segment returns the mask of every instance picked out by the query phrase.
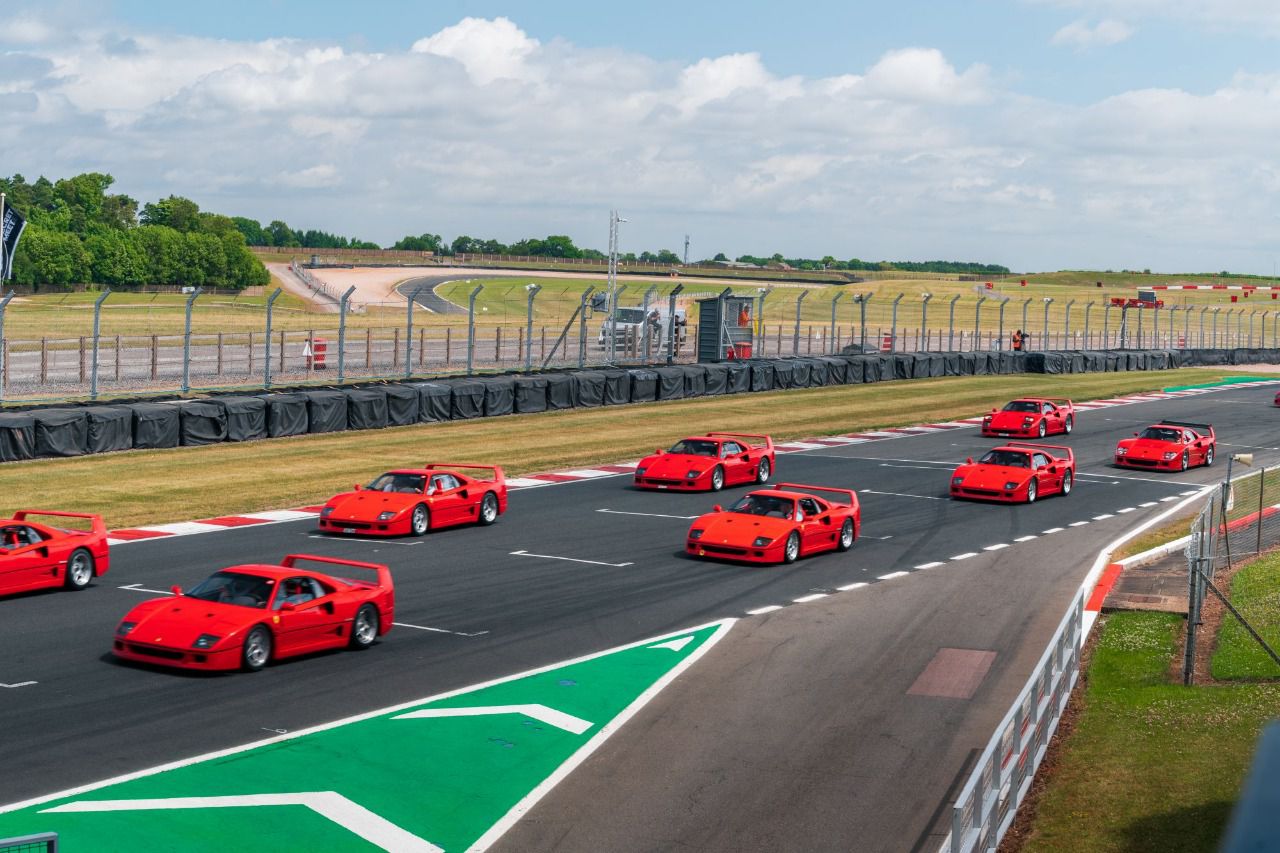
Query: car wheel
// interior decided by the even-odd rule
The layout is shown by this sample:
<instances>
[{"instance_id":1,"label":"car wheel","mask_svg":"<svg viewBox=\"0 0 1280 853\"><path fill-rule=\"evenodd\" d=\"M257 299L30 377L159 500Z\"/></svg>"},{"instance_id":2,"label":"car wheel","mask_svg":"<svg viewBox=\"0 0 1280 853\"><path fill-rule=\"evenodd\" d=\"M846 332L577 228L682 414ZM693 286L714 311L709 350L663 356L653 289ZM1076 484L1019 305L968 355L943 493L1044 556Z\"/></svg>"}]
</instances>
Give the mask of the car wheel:
<instances>
[{"instance_id":1,"label":"car wheel","mask_svg":"<svg viewBox=\"0 0 1280 853\"><path fill-rule=\"evenodd\" d=\"M1215 456L1215 449L1213 445L1210 445L1206 451L1204 464L1207 466L1212 466Z\"/></svg>"},{"instance_id":2,"label":"car wheel","mask_svg":"<svg viewBox=\"0 0 1280 853\"><path fill-rule=\"evenodd\" d=\"M1064 421L1064 434L1068 435L1072 433L1073 429L1073 416L1067 416Z\"/></svg>"},{"instance_id":3,"label":"car wheel","mask_svg":"<svg viewBox=\"0 0 1280 853\"><path fill-rule=\"evenodd\" d=\"M482 499L480 507L479 522L483 525L491 525L497 520L499 513L499 504L496 495L492 492L487 492Z\"/></svg>"},{"instance_id":4,"label":"car wheel","mask_svg":"<svg viewBox=\"0 0 1280 853\"><path fill-rule=\"evenodd\" d=\"M756 484L763 484L768 481L772 473L770 460L767 458L762 458L759 463L756 474Z\"/></svg>"},{"instance_id":5,"label":"car wheel","mask_svg":"<svg viewBox=\"0 0 1280 853\"><path fill-rule=\"evenodd\" d=\"M353 620L350 635L350 646L354 649L363 649L372 645L378 635L379 623L378 611L374 605L366 603L359 608Z\"/></svg>"},{"instance_id":6,"label":"car wheel","mask_svg":"<svg viewBox=\"0 0 1280 853\"><path fill-rule=\"evenodd\" d=\"M854 523L851 518L846 518L841 528L837 545L837 549L842 552L848 551L854 543L855 539L855 532Z\"/></svg>"},{"instance_id":7,"label":"car wheel","mask_svg":"<svg viewBox=\"0 0 1280 853\"><path fill-rule=\"evenodd\" d=\"M1189 468L1189 452L1184 450L1180 460L1180 470L1185 471Z\"/></svg>"},{"instance_id":8,"label":"car wheel","mask_svg":"<svg viewBox=\"0 0 1280 853\"><path fill-rule=\"evenodd\" d=\"M1039 421L1037 432L1037 436L1040 438L1044 438L1047 433L1047 429L1046 420L1042 417Z\"/></svg>"},{"instance_id":9,"label":"car wheel","mask_svg":"<svg viewBox=\"0 0 1280 853\"><path fill-rule=\"evenodd\" d=\"M1037 497L1037 481L1034 477L1028 482L1027 489L1027 495L1026 502L1029 504L1034 503Z\"/></svg>"},{"instance_id":10,"label":"car wheel","mask_svg":"<svg viewBox=\"0 0 1280 853\"><path fill-rule=\"evenodd\" d=\"M428 508L424 505L420 504L415 506L411 514L410 525L412 535L419 536L423 535L429 531L430 527L430 514Z\"/></svg>"},{"instance_id":11,"label":"car wheel","mask_svg":"<svg viewBox=\"0 0 1280 853\"><path fill-rule=\"evenodd\" d=\"M783 561L788 564L795 562L799 555L800 549L800 537L797 531L792 531L789 535L784 546Z\"/></svg>"},{"instance_id":12,"label":"car wheel","mask_svg":"<svg viewBox=\"0 0 1280 853\"><path fill-rule=\"evenodd\" d=\"M1067 471L1064 475L1061 488L1061 491L1064 496L1070 494L1073 487L1073 474L1071 471Z\"/></svg>"},{"instance_id":13,"label":"car wheel","mask_svg":"<svg viewBox=\"0 0 1280 853\"><path fill-rule=\"evenodd\" d=\"M64 582L67 589L79 590L87 587L95 574L93 558L89 551L82 549L76 549L68 558Z\"/></svg>"},{"instance_id":14,"label":"car wheel","mask_svg":"<svg viewBox=\"0 0 1280 853\"><path fill-rule=\"evenodd\" d=\"M261 670L270 659L273 645L271 632L264 625L258 625L253 628L245 638L242 653L242 666L245 671L254 672Z\"/></svg>"},{"instance_id":15,"label":"car wheel","mask_svg":"<svg viewBox=\"0 0 1280 853\"><path fill-rule=\"evenodd\" d=\"M724 468L718 464L712 472L710 484L712 491L718 492L724 487L725 477Z\"/></svg>"}]
</instances>

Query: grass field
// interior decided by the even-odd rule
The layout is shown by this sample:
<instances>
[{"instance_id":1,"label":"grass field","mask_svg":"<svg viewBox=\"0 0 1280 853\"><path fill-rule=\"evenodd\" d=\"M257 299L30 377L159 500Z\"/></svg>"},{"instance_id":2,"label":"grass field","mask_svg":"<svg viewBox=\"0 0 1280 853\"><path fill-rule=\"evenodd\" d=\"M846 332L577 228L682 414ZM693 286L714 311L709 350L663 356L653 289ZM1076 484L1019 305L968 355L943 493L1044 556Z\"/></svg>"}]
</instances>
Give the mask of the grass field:
<instances>
[{"instance_id":1,"label":"grass field","mask_svg":"<svg viewBox=\"0 0 1280 853\"><path fill-rule=\"evenodd\" d=\"M1229 597L1232 603L1274 649L1280 648L1280 554L1272 553L1240 569L1231 579ZM1238 680L1262 678L1280 679L1280 668L1235 619L1228 614L1224 614L1212 663L1212 674L1215 679ZM1275 715L1280 717L1280 707L1276 707Z\"/></svg>"},{"instance_id":2,"label":"grass field","mask_svg":"<svg viewBox=\"0 0 1280 853\"><path fill-rule=\"evenodd\" d=\"M1132 392L1174 382L1207 381L1225 374L1197 369L1150 374L1117 373L1058 376L996 376L920 380L763 393L588 410L576 410L371 431L327 434L247 443L12 463L0 466L1 512L32 506L64 506L103 514L111 527L189 519L314 503L391 467L434 458L501 464L513 475L636 458L683 435L713 428L768 432L778 440L839 433L963 417L987 410L994 401L1029 393L1050 393L1082 400Z\"/></svg>"}]
</instances>

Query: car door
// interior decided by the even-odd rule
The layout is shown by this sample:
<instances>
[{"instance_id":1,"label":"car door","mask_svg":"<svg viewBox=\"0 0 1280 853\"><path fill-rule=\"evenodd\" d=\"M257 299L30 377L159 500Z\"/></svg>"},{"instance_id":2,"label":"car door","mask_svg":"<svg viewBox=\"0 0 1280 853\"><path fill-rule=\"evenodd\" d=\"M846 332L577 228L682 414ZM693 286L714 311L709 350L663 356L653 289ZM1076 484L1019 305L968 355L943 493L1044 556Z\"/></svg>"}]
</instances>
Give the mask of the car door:
<instances>
[{"instance_id":1,"label":"car door","mask_svg":"<svg viewBox=\"0 0 1280 853\"><path fill-rule=\"evenodd\" d=\"M431 487L434 491L431 495L432 526L445 526L459 523L466 517L466 494L459 480L451 474L436 474L432 476Z\"/></svg>"},{"instance_id":2,"label":"car door","mask_svg":"<svg viewBox=\"0 0 1280 853\"><path fill-rule=\"evenodd\" d=\"M801 528L803 548L806 553L830 549L834 544L839 531L830 516L829 508L825 502L816 498L806 497L798 502L799 510L802 515Z\"/></svg>"},{"instance_id":3,"label":"car door","mask_svg":"<svg viewBox=\"0 0 1280 853\"><path fill-rule=\"evenodd\" d=\"M1048 433L1061 432L1063 428L1063 418L1061 410L1051 402L1045 401L1042 405L1042 413L1046 421L1046 430Z\"/></svg>"},{"instance_id":4,"label":"car door","mask_svg":"<svg viewBox=\"0 0 1280 853\"><path fill-rule=\"evenodd\" d=\"M9 524L0 529L0 592L10 593L55 586L60 583L56 568L56 558L52 556L49 546L37 532L24 524Z\"/></svg>"},{"instance_id":5,"label":"car door","mask_svg":"<svg viewBox=\"0 0 1280 853\"><path fill-rule=\"evenodd\" d=\"M1207 438L1187 429L1187 437L1191 443L1192 449L1190 455L1190 464L1203 464L1206 458L1209 443Z\"/></svg>"},{"instance_id":6,"label":"car door","mask_svg":"<svg viewBox=\"0 0 1280 853\"><path fill-rule=\"evenodd\" d=\"M741 445L734 441L725 441L721 443L720 457L725 469L725 480L727 485L739 484L750 480L750 456Z\"/></svg>"},{"instance_id":7,"label":"car door","mask_svg":"<svg viewBox=\"0 0 1280 853\"><path fill-rule=\"evenodd\" d=\"M1053 472L1051 463L1047 454L1040 452L1032 453L1033 476L1037 479L1037 489L1040 494L1047 494L1057 491L1060 487L1061 477Z\"/></svg>"},{"instance_id":8,"label":"car door","mask_svg":"<svg viewBox=\"0 0 1280 853\"><path fill-rule=\"evenodd\" d=\"M271 607L275 612L273 619L276 630L277 655L284 656L303 653L331 645L335 619L335 611L333 599L320 584L310 577L297 576L286 579L278 585Z\"/></svg>"}]
</instances>

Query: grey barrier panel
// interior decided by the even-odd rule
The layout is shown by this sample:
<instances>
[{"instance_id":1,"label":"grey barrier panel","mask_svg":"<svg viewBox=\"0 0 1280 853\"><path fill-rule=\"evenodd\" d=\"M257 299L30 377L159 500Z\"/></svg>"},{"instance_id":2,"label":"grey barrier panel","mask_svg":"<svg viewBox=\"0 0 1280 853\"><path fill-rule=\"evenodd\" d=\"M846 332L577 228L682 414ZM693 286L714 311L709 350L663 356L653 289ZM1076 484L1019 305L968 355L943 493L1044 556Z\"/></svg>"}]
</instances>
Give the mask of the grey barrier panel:
<instances>
[{"instance_id":1,"label":"grey barrier panel","mask_svg":"<svg viewBox=\"0 0 1280 853\"><path fill-rule=\"evenodd\" d=\"M624 405L631 403L631 385L629 372L625 369L609 368L601 371L605 381L603 401L604 405Z\"/></svg>"},{"instance_id":2,"label":"grey barrier panel","mask_svg":"<svg viewBox=\"0 0 1280 853\"><path fill-rule=\"evenodd\" d=\"M133 412L128 407L100 405L84 407L87 423L86 452L92 454L132 449L133 445Z\"/></svg>"},{"instance_id":3,"label":"grey barrier panel","mask_svg":"<svg viewBox=\"0 0 1280 853\"><path fill-rule=\"evenodd\" d=\"M179 414L180 442L182 446L198 446L225 442L228 437L226 410L213 400L190 400L177 402L177 406Z\"/></svg>"},{"instance_id":4,"label":"grey barrier panel","mask_svg":"<svg viewBox=\"0 0 1280 853\"><path fill-rule=\"evenodd\" d=\"M418 423L419 406L418 402L419 398L416 389L402 384L389 384L384 387L387 399L387 421L389 426L404 426Z\"/></svg>"},{"instance_id":5,"label":"grey barrier panel","mask_svg":"<svg viewBox=\"0 0 1280 853\"><path fill-rule=\"evenodd\" d=\"M420 422L444 422L452 419L452 388L448 385L441 383L415 383L410 386L418 392L419 410L418 418Z\"/></svg>"},{"instance_id":6,"label":"grey barrier panel","mask_svg":"<svg viewBox=\"0 0 1280 853\"><path fill-rule=\"evenodd\" d=\"M818 358L810 358L805 360L808 372L806 387L821 387L828 384L827 379L828 372L826 362Z\"/></svg>"},{"instance_id":7,"label":"grey barrier panel","mask_svg":"<svg viewBox=\"0 0 1280 853\"><path fill-rule=\"evenodd\" d=\"M133 448L138 449L154 449L178 447L180 442L180 412L174 405L166 403L145 403L130 403L133 413Z\"/></svg>"},{"instance_id":8,"label":"grey barrier panel","mask_svg":"<svg viewBox=\"0 0 1280 853\"><path fill-rule=\"evenodd\" d=\"M913 378L914 374L914 356L909 354L899 353L893 356L892 363L892 372L890 376L884 378L890 378L900 380Z\"/></svg>"},{"instance_id":9,"label":"grey barrier panel","mask_svg":"<svg viewBox=\"0 0 1280 853\"><path fill-rule=\"evenodd\" d=\"M755 392L774 390L775 370L773 362L760 361L751 361L750 366L750 390Z\"/></svg>"},{"instance_id":10,"label":"grey barrier panel","mask_svg":"<svg viewBox=\"0 0 1280 853\"><path fill-rule=\"evenodd\" d=\"M751 390L751 364L739 361L724 364L726 371L726 394L746 393Z\"/></svg>"},{"instance_id":11,"label":"grey barrier panel","mask_svg":"<svg viewBox=\"0 0 1280 853\"><path fill-rule=\"evenodd\" d=\"M461 420L483 417L484 407L485 386L480 382L473 379L456 379L441 383L449 386L452 392L451 403L451 420Z\"/></svg>"},{"instance_id":12,"label":"grey barrier panel","mask_svg":"<svg viewBox=\"0 0 1280 853\"><path fill-rule=\"evenodd\" d=\"M1280 837L1280 721L1272 721L1264 729L1243 789L1234 809L1221 846L1222 853L1246 853L1276 849L1276 839Z\"/></svg>"},{"instance_id":13,"label":"grey barrier panel","mask_svg":"<svg viewBox=\"0 0 1280 853\"><path fill-rule=\"evenodd\" d=\"M485 378L482 382L484 389L484 417L492 417L514 414L514 378L509 376Z\"/></svg>"},{"instance_id":14,"label":"grey barrier panel","mask_svg":"<svg viewBox=\"0 0 1280 853\"><path fill-rule=\"evenodd\" d=\"M354 430L377 429L385 428L388 424L386 391L380 388L351 388L343 389L347 406L347 427Z\"/></svg>"},{"instance_id":15,"label":"grey barrier panel","mask_svg":"<svg viewBox=\"0 0 1280 853\"><path fill-rule=\"evenodd\" d=\"M795 359L790 362L791 372L788 387L793 388L804 388L809 387L812 370L812 366L810 360L802 358Z\"/></svg>"},{"instance_id":16,"label":"grey barrier panel","mask_svg":"<svg viewBox=\"0 0 1280 853\"><path fill-rule=\"evenodd\" d=\"M235 442L257 440L267 437L267 400L259 396L219 396L213 400L223 408L226 420L226 440Z\"/></svg>"},{"instance_id":17,"label":"grey barrier panel","mask_svg":"<svg viewBox=\"0 0 1280 853\"><path fill-rule=\"evenodd\" d=\"M549 410L562 410L574 407L572 381L571 375L564 373L551 373L543 375L547 382L546 391L546 405ZM629 395L633 401L648 399L653 399L652 393L648 398L635 396L635 371L628 371L629 380L631 384Z\"/></svg>"},{"instance_id":18,"label":"grey barrier panel","mask_svg":"<svg viewBox=\"0 0 1280 853\"><path fill-rule=\"evenodd\" d=\"M303 394L286 392L263 395L267 408L267 433L269 437L281 437L307 434L309 430L309 410L307 398Z\"/></svg>"},{"instance_id":19,"label":"grey barrier panel","mask_svg":"<svg viewBox=\"0 0 1280 853\"><path fill-rule=\"evenodd\" d=\"M64 457L79 456L88 452L88 419L83 409L77 408L34 409L31 413L35 421L35 452L38 457Z\"/></svg>"},{"instance_id":20,"label":"grey barrier panel","mask_svg":"<svg viewBox=\"0 0 1280 853\"><path fill-rule=\"evenodd\" d=\"M515 378L514 395L514 411L521 414L545 412L548 407L548 377L535 375L533 376L519 376Z\"/></svg>"},{"instance_id":21,"label":"grey barrier panel","mask_svg":"<svg viewBox=\"0 0 1280 853\"><path fill-rule=\"evenodd\" d=\"M688 398L706 396L705 370L702 364L680 366L683 372L683 397Z\"/></svg>"},{"instance_id":22,"label":"grey barrier panel","mask_svg":"<svg viewBox=\"0 0 1280 853\"><path fill-rule=\"evenodd\" d=\"M0 413L0 462L21 461L35 458L35 420L32 415L21 413Z\"/></svg>"},{"instance_id":23,"label":"grey barrier panel","mask_svg":"<svg viewBox=\"0 0 1280 853\"><path fill-rule=\"evenodd\" d=\"M824 356L819 359L825 366L826 372L826 385L841 385L846 384L846 377L848 366L847 360L838 356Z\"/></svg>"},{"instance_id":24,"label":"grey barrier panel","mask_svg":"<svg viewBox=\"0 0 1280 853\"><path fill-rule=\"evenodd\" d=\"M348 428L348 410L346 394L336 390L322 389L301 392L307 401L308 415L308 428L310 433L315 434L343 431Z\"/></svg>"},{"instance_id":25,"label":"grey barrier panel","mask_svg":"<svg viewBox=\"0 0 1280 853\"><path fill-rule=\"evenodd\" d=\"M684 395L684 371L679 365L657 367L654 372L658 375L657 400L681 399Z\"/></svg>"},{"instance_id":26,"label":"grey barrier panel","mask_svg":"<svg viewBox=\"0 0 1280 853\"><path fill-rule=\"evenodd\" d=\"M605 379L603 374L597 371L578 371L573 374L572 386L574 403L577 407L586 408L598 407L604 405Z\"/></svg>"},{"instance_id":27,"label":"grey barrier panel","mask_svg":"<svg viewBox=\"0 0 1280 853\"><path fill-rule=\"evenodd\" d=\"M728 393L728 380L729 370L727 365L723 363L704 364L704 387L706 396L716 396Z\"/></svg>"},{"instance_id":28,"label":"grey barrier panel","mask_svg":"<svg viewBox=\"0 0 1280 853\"><path fill-rule=\"evenodd\" d=\"M631 383L630 394L632 402L647 402L656 400L659 381L658 374L652 370L644 369L633 369L628 371Z\"/></svg>"},{"instance_id":29,"label":"grey barrier panel","mask_svg":"<svg viewBox=\"0 0 1280 853\"><path fill-rule=\"evenodd\" d=\"M793 383L794 371L794 366L792 361L779 359L772 362L773 372L773 379L772 388L780 390L795 387Z\"/></svg>"}]
</instances>

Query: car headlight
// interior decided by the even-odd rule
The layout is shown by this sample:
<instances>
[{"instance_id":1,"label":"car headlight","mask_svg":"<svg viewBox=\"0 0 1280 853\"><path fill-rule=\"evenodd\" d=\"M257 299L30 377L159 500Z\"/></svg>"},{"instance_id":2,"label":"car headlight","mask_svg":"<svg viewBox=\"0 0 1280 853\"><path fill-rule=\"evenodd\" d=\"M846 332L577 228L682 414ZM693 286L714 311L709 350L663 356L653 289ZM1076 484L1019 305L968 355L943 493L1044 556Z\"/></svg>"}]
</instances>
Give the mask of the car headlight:
<instances>
[{"instance_id":1,"label":"car headlight","mask_svg":"<svg viewBox=\"0 0 1280 853\"><path fill-rule=\"evenodd\" d=\"M327 517L332 514L334 510L334 506L325 506L321 511L321 517Z\"/></svg>"},{"instance_id":2,"label":"car headlight","mask_svg":"<svg viewBox=\"0 0 1280 853\"><path fill-rule=\"evenodd\" d=\"M695 479L700 476L702 472L697 470L690 470L686 475L688 479Z\"/></svg>"},{"instance_id":3,"label":"car headlight","mask_svg":"<svg viewBox=\"0 0 1280 853\"><path fill-rule=\"evenodd\" d=\"M1163 454L1163 458L1165 461L1169 461L1173 459L1177 456L1177 452L1166 452Z\"/></svg>"},{"instance_id":4,"label":"car headlight","mask_svg":"<svg viewBox=\"0 0 1280 853\"><path fill-rule=\"evenodd\" d=\"M1127 455L1127 447L1118 447L1116 450L1116 456L1123 456Z\"/></svg>"},{"instance_id":5,"label":"car headlight","mask_svg":"<svg viewBox=\"0 0 1280 853\"><path fill-rule=\"evenodd\" d=\"M764 547L770 544L772 540L767 537L761 536L756 538L753 542L753 547Z\"/></svg>"},{"instance_id":6,"label":"car headlight","mask_svg":"<svg viewBox=\"0 0 1280 853\"><path fill-rule=\"evenodd\" d=\"M118 624L116 631L116 636L127 636L136 626L135 622L124 621Z\"/></svg>"},{"instance_id":7,"label":"car headlight","mask_svg":"<svg viewBox=\"0 0 1280 853\"><path fill-rule=\"evenodd\" d=\"M1034 419L1030 417L1025 417L1023 423L1023 427L1029 427L1034 423Z\"/></svg>"},{"instance_id":8,"label":"car headlight","mask_svg":"<svg viewBox=\"0 0 1280 853\"><path fill-rule=\"evenodd\" d=\"M958 477L953 477L952 482L952 486L959 486L963 484L964 478L957 476Z\"/></svg>"},{"instance_id":9,"label":"car headlight","mask_svg":"<svg viewBox=\"0 0 1280 853\"><path fill-rule=\"evenodd\" d=\"M202 634L197 637L191 648L200 649L209 649L221 639L219 636L210 634Z\"/></svg>"},{"instance_id":10,"label":"car headlight","mask_svg":"<svg viewBox=\"0 0 1280 853\"><path fill-rule=\"evenodd\" d=\"M644 474L646 469L643 467L637 467L634 472L636 477L642 477Z\"/></svg>"},{"instance_id":11,"label":"car headlight","mask_svg":"<svg viewBox=\"0 0 1280 853\"><path fill-rule=\"evenodd\" d=\"M1004 484L1004 490L1011 490L1015 489L1019 485L1015 482L1011 481Z\"/></svg>"},{"instance_id":12,"label":"car headlight","mask_svg":"<svg viewBox=\"0 0 1280 853\"><path fill-rule=\"evenodd\" d=\"M394 511L386 510L388 511L382 511L378 516L378 521L387 521L392 519L398 514Z\"/></svg>"},{"instance_id":13,"label":"car headlight","mask_svg":"<svg viewBox=\"0 0 1280 853\"><path fill-rule=\"evenodd\" d=\"M692 529L689 533L689 538L695 540L700 539L705 531L701 529Z\"/></svg>"}]
</instances>

